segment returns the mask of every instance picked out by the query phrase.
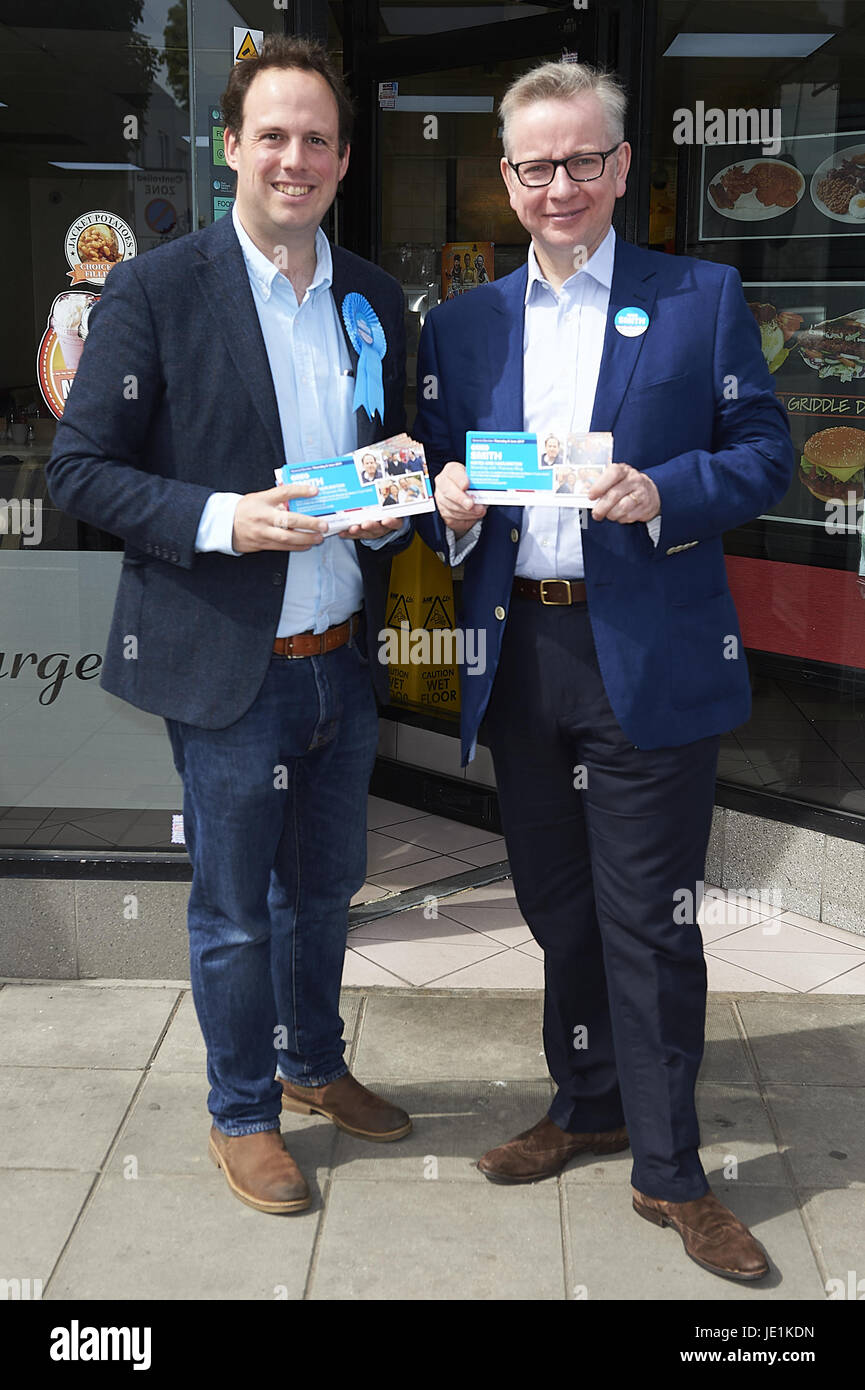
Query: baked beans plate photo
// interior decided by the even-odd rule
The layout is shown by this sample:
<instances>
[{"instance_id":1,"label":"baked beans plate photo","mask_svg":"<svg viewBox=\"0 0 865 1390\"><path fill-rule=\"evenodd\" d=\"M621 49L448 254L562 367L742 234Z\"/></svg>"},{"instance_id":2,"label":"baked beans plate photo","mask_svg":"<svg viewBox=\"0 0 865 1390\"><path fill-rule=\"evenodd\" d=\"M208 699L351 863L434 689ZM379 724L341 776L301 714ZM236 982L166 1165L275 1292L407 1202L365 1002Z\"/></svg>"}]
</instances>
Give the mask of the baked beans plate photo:
<instances>
[{"instance_id":1,"label":"baked beans plate photo","mask_svg":"<svg viewBox=\"0 0 865 1390\"><path fill-rule=\"evenodd\" d=\"M805 191L805 178L795 166L786 161L761 157L737 161L728 166L710 180L707 189L707 200L712 208L722 216L733 220L748 221L768 220L784 214L797 205Z\"/></svg>"},{"instance_id":2,"label":"baked beans plate photo","mask_svg":"<svg viewBox=\"0 0 865 1390\"><path fill-rule=\"evenodd\" d=\"M819 165L811 178L810 195L815 207L826 216L834 220L856 226L865 231L865 144L859 144L836 151Z\"/></svg>"}]
</instances>

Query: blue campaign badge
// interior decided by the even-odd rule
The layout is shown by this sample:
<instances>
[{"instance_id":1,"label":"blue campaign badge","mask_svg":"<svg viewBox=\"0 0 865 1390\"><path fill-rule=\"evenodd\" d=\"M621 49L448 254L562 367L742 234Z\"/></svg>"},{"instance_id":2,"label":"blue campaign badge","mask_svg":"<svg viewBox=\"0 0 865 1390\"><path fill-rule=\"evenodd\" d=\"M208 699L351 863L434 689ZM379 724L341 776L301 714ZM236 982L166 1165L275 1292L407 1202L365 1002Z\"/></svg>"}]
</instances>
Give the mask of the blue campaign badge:
<instances>
[{"instance_id":1,"label":"blue campaign badge","mask_svg":"<svg viewBox=\"0 0 865 1390\"><path fill-rule=\"evenodd\" d=\"M628 337L638 336L645 332L649 325L649 314L643 309L632 305L619 310L616 314L614 320L614 326L621 335Z\"/></svg>"},{"instance_id":2,"label":"blue campaign badge","mask_svg":"<svg viewBox=\"0 0 865 1390\"><path fill-rule=\"evenodd\" d=\"M382 362L387 350L386 336L378 317L367 299L359 293L353 292L345 297L342 307L342 315L349 338L359 356L353 405L354 410L363 407L371 421L377 411L383 422L384 408L384 396L382 376Z\"/></svg>"}]
</instances>

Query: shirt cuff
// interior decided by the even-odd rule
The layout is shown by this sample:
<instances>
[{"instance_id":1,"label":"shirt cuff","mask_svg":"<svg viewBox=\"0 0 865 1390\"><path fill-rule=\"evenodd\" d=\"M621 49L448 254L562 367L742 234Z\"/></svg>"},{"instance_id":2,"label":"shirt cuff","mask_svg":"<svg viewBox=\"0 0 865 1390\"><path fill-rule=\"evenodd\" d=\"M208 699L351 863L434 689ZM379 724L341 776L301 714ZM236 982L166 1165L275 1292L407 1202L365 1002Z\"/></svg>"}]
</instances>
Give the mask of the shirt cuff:
<instances>
[{"instance_id":1,"label":"shirt cuff","mask_svg":"<svg viewBox=\"0 0 865 1390\"><path fill-rule=\"evenodd\" d=\"M448 544L450 565L453 567L461 563L474 548L479 538L482 523L482 519L477 522L462 537L457 538L450 527L446 525L446 536Z\"/></svg>"},{"instance_id":2,"label":"shirt cuff","mask_svg":"<svg viewBox=\"0 0 865 1390\"><path fill-rule=\"evenodd\" d=\"M232 549L233 529L235 510L243 494L215 492L208 498L201 516L196 537L195 548L196 552L217 551L238 557L242 552Z\"/></svg>"},{"instance_id":3,"label":"shirt cuff","mask_svg":"<svg viewBox=\"0 0 865 1390\"><path fill-rule=\"evenodd\" d=\"M660 512L657 516L645 523L651 539L655 547L657 547L659 539L661 527L661 515Z\"/></svg>"},{"instance_id":4,"label":"shirt cuff","mask_svg":"<svg viewBox=\"0 0 865 1390\"><path fill-rule=\"evenodd\" d=\"M405 535L406 531L410 524L408 517L402 517L400 528L389 532L385 535L381 537L373 539L369 538L361 538L362 543L372 549L377 550L390 543L395 539Z\"/></svg>"}]
</instances>

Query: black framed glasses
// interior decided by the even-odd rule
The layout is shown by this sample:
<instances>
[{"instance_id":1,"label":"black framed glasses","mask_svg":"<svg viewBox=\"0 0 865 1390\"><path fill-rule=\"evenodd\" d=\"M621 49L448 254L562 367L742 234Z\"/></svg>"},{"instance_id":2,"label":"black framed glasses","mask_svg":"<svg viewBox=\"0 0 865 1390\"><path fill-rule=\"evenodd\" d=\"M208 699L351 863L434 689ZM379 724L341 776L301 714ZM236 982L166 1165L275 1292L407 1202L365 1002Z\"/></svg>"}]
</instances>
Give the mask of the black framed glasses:
<instances>
[{"instance_id":1,"label":"black framed glasses","mask_svg":"<svg viewBox=\"0 0 865 1390\"><path fill-rule=\"evenodd\" d=\"M515 172L520 183L527 187L540 187L549 185L553 180L558 167L563 165L571 181L579 182L590 181L601 177L604 172L606 159L624 142L620 140L607 152L588 152L557 160L528 160L517 163L507 160L508 164Z\"/></svg>"}]
</instances>

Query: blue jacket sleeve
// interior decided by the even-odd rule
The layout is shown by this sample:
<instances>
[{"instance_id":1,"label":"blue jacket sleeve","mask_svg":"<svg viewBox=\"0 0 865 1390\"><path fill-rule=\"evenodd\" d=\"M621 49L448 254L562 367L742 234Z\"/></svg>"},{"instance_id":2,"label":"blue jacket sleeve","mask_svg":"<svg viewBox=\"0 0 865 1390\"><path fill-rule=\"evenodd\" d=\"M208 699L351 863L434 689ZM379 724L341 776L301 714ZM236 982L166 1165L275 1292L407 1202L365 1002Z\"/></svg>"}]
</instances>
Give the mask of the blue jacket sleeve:
<instances>
[{"instance_id":1,"label":"blue jacket sleeve","mask_svg":"<svg viewBox=\"0 0 865 1390\"><path fill-rule=\"evenodd\" d=\"M651 477L659 490L661 505L661 530L655 556L664 559L668 547L709 538L752 520L778 502L790 486L795 461L787 415L776 395L760 346L759 330L745 300L738 272L729 267L721 285L714 339L715 425L712 451L692 450L651 468Z\"/></svg>"}]
</instances>

